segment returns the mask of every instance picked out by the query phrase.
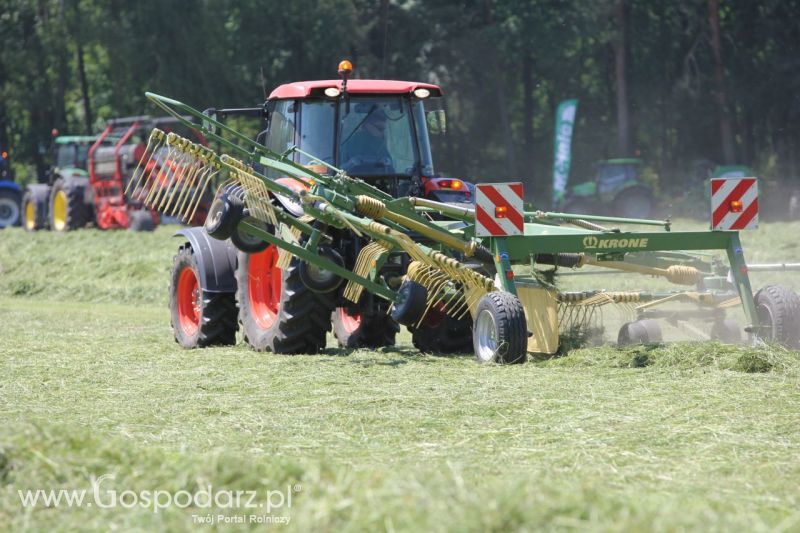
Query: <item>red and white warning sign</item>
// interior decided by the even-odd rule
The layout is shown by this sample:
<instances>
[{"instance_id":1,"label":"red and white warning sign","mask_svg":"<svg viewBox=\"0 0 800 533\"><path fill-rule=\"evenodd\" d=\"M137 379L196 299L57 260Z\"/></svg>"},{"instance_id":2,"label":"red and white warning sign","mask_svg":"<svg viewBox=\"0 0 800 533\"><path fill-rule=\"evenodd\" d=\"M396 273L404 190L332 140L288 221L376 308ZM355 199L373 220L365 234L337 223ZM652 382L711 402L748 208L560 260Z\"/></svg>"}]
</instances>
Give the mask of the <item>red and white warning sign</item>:
<instances>
[{"instance_id":1,"label":"red and white warning sign","mask_svg":"<svg viewBox=\"0 0 800 533\"><path fill-rule=\"evenodd\" d=\"M477 184L475 213L476 223L476 236L512 236L524 234L523 201L523 183L518 182L514 183Z\"/></svg>"},{"instance_id":2,"label":"red and white warning sign","mask_svg":"<svg viewBox=\"0 0 800 533\"><path fill-rule=\"evenodd\" d=\"M711 211L712 215L711 230L731 230L754 229L758 226L758 189L757 178L748 177L744 178L711 178Z\"/></svg>"}]
</instances>

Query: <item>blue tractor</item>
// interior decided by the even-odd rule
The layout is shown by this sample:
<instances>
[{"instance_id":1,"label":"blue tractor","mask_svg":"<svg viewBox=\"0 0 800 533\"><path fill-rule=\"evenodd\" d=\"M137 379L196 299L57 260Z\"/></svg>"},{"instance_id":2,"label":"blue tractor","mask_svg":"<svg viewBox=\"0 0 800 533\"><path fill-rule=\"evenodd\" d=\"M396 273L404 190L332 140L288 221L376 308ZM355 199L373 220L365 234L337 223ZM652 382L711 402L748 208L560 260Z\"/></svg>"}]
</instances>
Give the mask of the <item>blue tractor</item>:
<instances>
[{"instance_id":1,"label":"blue tractor","mask_svg":"<svg viewBox=\"0 0 800 533\"><path fill-rule=\"evenodd\" d=\"M8 152L3 149L0 153L0 229L9 226L20 225L21 188L14 181L12 171L8 162Z\"/></svg>"}]
</instances>

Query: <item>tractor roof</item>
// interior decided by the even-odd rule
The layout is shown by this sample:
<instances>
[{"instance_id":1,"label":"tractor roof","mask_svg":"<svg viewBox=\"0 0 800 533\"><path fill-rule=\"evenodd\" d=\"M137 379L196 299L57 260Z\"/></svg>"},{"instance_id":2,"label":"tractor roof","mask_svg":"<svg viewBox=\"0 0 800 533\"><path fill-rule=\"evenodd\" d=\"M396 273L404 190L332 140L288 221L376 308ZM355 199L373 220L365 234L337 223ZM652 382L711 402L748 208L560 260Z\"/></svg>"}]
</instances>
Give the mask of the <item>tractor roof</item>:
<instances>
[{"instance_id":1,"label":"tractor roof","mask_svg":"<svg viewBox=\"0 0 800 533\"><path fill-rule=\"evenodd\" d=\"M59 136L55 138L55 143L60 144L82 144L91 143L96 142L97 136Z\"/></svg>"},{"instance_id":2,"label":"tractor roof","mask_svg":"<svg viewBox=\"0 0 800 533\"><path fill-rule=\"evenodd\" d=\"M386 80L351 79L347 83L347 92L354 94L403 94L410 93L419 88L429 89L431 96L441 96L441 90L438 86L421 82ZM327 88L341 88L341 80L320 80L297 82L282 85L273 90L269 97L271 99L305 98L315 93L322 91Z\"/></svg>"}]
</instances>

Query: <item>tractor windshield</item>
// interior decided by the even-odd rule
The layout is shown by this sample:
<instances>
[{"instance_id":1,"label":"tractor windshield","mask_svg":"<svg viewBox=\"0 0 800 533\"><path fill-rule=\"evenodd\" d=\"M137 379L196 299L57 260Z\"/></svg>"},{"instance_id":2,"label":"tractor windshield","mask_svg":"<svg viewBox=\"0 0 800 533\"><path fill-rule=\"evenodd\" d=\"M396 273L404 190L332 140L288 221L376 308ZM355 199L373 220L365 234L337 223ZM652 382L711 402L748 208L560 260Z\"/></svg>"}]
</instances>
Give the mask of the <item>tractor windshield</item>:
<instances>
[{"instance_id":1,"label":"tractor windshield","mask_svg":"<svg viewBox=\"0 0 800 533\"><path fill-rule=\"evenodd\" d=\"M276 107L270 137L282 137L275 151L283 151L292 145L292 138L301 151L314 156L299 155L299 163L316 167L320 161L339 167L353 175L361 177L407 177L434 174L423 102L404 95L380 96L351 96L346 100L302 100L299 106L292 106L289 101L280 102ZM280 128L288 130L284 135L278 135ZM314 169L323 172L328 170L323 167Z\"/></svg>"}]
</instances>

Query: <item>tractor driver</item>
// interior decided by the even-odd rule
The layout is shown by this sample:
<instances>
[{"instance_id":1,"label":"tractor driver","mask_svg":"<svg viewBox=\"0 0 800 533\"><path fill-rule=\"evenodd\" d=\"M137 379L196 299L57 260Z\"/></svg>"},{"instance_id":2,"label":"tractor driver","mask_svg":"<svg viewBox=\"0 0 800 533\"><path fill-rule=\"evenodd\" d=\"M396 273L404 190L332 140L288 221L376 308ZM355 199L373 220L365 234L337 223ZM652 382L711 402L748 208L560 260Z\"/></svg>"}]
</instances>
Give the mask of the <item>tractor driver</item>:
<instances>
[{"instance_id":1,"label":"tractor driver","mask_svg":"<svg viewBox=\"0 0 800 533\"><path fill-rule=\"evenodd\" d=\"M344 141L341 148L341 158L343 169L349 172L384 175L394 173L394 166L392 158L388 150L386 137L387 117L384 111L378 108L373 108L352 136Z\"/></svg>"}]
</instances>

